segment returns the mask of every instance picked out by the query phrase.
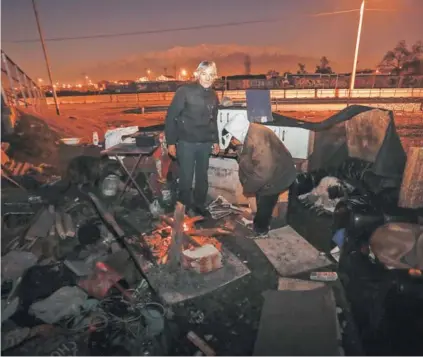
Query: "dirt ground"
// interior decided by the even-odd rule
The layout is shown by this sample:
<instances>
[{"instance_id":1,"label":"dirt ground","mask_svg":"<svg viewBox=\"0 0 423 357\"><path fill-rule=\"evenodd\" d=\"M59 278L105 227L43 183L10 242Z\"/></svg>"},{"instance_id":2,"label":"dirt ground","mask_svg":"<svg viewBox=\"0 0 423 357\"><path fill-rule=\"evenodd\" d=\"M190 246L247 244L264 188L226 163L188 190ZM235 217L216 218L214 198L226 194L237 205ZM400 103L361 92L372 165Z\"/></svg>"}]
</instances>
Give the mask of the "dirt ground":
<instances>
[{"instance_id":1,"label":"dirt ground","mask_svg":"<svg viewBox=\"0 0 423 357\"><path fill-rule=\"evenodd\" d=\"M212 294L175 306L175 321L178 326L172 351L173 355L193 355L197 349L193 346L187 344L184 340L187 331L192 330L201 335L212 335L211 344L219 355L251 355L254 346L263 300L262 292L271 289L275 289L277 285L277 274L271 264L259 250L253 240L246 240L241 228L234 237L227 237L221 242L250 267L252 274L236 283L221 288ZM97 104L67 105L61 105L62 115L58 118L52 109L47 115L36 116L26 113L18 123L17 132L22 146L16 148L15 154L23 160L29 157L36 163L47 162L57 156L59 138L78 137L89 143L92 139L92 133L97 130L101 141L107 129L116 127L136 125L141 126L163 123L165 113L143 114L124 114L124 110L134 108L120 103L115 106ZM423 145L423 113L395 113L395 122L403 144L405 148ZM334 112L322 112L283 112L282 114L304 120L317 122L332 116ZM203 317L201 323L190 322L190 314L194 312L200 312ZM349 354L357 354L349 350Z\"/></svg>"},{"instance_id":2,"label":"dirt ground","mask_svg":"<svg viewBox=\"0 0 423 357\"><path fill-rule=\"evenodd\" d=\"M43 114L43 120L60 138L69 137L81 137L85 141L92 141L92 132L97 131L101 141L107 129L125 126L137 125L141 126L158 124L163 122L165 117L165 112L160 112L145 114L125 114L124 111L128 109L134 109L133 105L124 103L104 104L65 104L60 106L61 116L57 116L51 106L48 112ZM395 112L395 122L405 150L412 146L423 146L423 112L414 113L404 112ZM331 111L314 111L302 112L289 111L285 112L278 112L284 115L307 121L318 122L324 120L337 112Z\"/></svg>"},{"instance_id":3,"label":"dirt ground","mask_svg":"<svg viewBox=\"0 0 423 357\"><path fill-rule=\"evenodd\" d=\"M83 143L92 143L93 131L98 133L101 142L107 130L112 128L132 126L148 126L163 123L166 112L157 112L145 114L138 114L126 113L131 109L138 109L132 103L98 103L96 104L69 104L61 105L61 116L56 115L53 105L42 113L37 113L21 110L15 129L15 134L9 138L10 147L5 151L10 158L16 162L26 162L33 165L47 164L57 167L60 162L60 138L81 138ZM423 113L395 112L395 124L406 153L411 146L423 147ZM285 111L280 114L310 122L318 122L328 118L337 112L331 111L311 111L305 112Z\"/></svg>"}]
</instances>

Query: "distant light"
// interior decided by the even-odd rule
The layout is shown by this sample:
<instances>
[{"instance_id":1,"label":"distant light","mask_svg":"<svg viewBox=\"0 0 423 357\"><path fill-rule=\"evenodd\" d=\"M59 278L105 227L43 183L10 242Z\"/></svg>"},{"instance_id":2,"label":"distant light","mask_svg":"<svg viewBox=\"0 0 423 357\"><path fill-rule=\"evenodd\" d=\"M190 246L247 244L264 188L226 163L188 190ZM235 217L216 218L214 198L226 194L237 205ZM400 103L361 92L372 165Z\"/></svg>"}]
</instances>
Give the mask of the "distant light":
<instances>
[{"instance_id":1,"label":"distant light","mask_svg":"<svg viewBox=\"0 0 423 357\"><path fill-rule=\"evenodd\" d=\"M187 72L184 68L183 70L182 68L181 73L182 76L186 76L187 74Z\"/></svg>"}]
</instances>

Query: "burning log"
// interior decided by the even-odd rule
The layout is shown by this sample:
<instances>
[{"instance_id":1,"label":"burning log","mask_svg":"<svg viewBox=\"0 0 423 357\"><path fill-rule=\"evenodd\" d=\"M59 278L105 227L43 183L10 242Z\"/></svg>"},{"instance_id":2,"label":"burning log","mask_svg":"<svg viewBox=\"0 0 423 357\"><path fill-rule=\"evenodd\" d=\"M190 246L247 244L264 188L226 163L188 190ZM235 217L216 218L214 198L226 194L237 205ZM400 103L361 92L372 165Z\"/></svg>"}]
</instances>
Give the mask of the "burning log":
<instances>
[{"instance_id":1,"label":"burning log","mask_svg":"<svg viewBox=\"0 0 423 357\"><path fill-rule=\"evenodd\" d=\"M202 246L206 244L210 244L212 245L220 251L222 251L222 243L220 243L217 239L209 237L201 236L192 236L191 239L194 240L195 240L198 245L198 246ZM195 246L192 247L195 248Z\"/></svg>"},{"instance_id":2,"label":"burning log","mask_svg":"<svg viewBox=\"0 0 423 357\"><path fill-rule=\"evenodd\" d=\"M182 248L183 232L183 227L185 212L185 205L179 202L177 202L175 209L174 218L174 222L172 228L170 249L169 250L169 263L171 268L176 268L180 265L181 259Z\"/></svg>"},{"instance_id":3,"label":"burning log","mask_svg":"<svg viewBox=\"0 0 423 357\"><path fill-rule=\"evenodd\" d=\"M207 229L202 229L198 230L194 229L188 230L186 233L190 235L201 236L206 236L210 237L217 236L222 236L229 235L233 232L220 228L205 228Z\"/></svg>"},{"instance_id":4,"label":"burning log","mask_svg":"<svg viewBox=\"0 0 423 357\"><path fill-rule=\"evenodd\" d=\"M157 224L155 230L148 234L144 235L145 242L149 247L155 259L158 264L165 264L170 262L174 268L181 262L181 253L184 249L192 251L206 245L212 245L220 252L222 249L222 244L212 236L229 235L232 231L221 228L195 229L195 223L204 219L204 217L198 216L190 218L184 215L185 206L178 203L173 218L163 215L160 217L162 222Z\"/></svg>"}]
</instances>

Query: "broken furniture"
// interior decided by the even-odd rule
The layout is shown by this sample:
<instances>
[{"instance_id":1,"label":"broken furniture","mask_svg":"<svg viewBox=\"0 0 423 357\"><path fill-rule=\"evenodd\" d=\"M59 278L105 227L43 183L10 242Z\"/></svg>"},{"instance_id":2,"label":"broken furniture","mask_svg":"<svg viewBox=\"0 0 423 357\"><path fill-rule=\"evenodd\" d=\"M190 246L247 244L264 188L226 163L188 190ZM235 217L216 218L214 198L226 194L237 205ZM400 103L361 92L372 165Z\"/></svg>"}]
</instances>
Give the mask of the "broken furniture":
<instances>
[{"instance_id":1,"label":"broken furniture","mask_svg":"<svg viewBox=\"0 0 423 357\"><path fill-rule=\"evenodd\" d=\"M136 176L140 164L143 158L151 156L155 150L160 146L158 145L151 146L145 147L140 147L133 143L121 143L112 147L101 152L101 154L113 157L118 161L124 171L128 176L128 178L122 193L122 195L132 182L132 184L149 207L151 203L149 197L147 197L142 188L137 184L135 174ZM130 171L125 164L121 156L126 157L136 157L136 162L134 167ZM148 179L146 176L146 180L148 183Z\"/></svg>"}]
</instances>

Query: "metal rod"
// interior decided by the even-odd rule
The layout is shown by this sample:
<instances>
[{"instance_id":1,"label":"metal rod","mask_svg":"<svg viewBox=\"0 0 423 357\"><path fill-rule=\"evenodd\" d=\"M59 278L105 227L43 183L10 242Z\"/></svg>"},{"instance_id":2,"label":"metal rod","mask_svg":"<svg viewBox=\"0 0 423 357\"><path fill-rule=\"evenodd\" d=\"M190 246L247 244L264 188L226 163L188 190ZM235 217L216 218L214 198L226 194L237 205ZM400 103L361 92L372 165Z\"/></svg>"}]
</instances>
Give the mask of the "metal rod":
<instances>
[{"instance_id":1,"label":"metal rod","mask_svg":"<svg viewBox=\"0 0 423 357\"><path fill-rule=\"evenodd\" d=\"M10 106L9 99L6 94L6 92L5 92L3 87L3 83L1 83L1 95L5 105L8 106Z\"/></svg>"},{"instance_id":2,"label":"metal rod","mask_svg":"<svg viewBox=\"0 0 423 357\"><path fill-rule=\"evenodd\" d=\"M135 174L142 159L143 159L143 155L139 155L138 159L135 165L132 169L127 179L120 195L118 199L120 203L123 197L128 186L131 181L131 177Z\"/></svg>"},{"instance_id":3,"label":"metal rod","mask_svg":"<svg viewBox=\"0 0 423 357\"><path fill-rule=\"evenodd\" d=\"M128 178L129 178L136 189L143 198L147 204L148 205L150 206L151 204L150 200L147 197L139 186L136 181L131 175L131 174L124 164L122 159L118 156L116 155L115 157L120 164L122 168L128 176Z\"/></svg>"},{"instance_id":4,"label":"metal rod","mask_svg":"<svg viewBox=\"0 0 423 357\"><path fill-rule=\"evenodd\" d=\"M16 92L14 86L14 82L12 77L8 63L8 58L6 58L6 55L2 52L1 57L2 55L2 60L4 64L8 78L11 92L12 92L12 96L13 104L17 106L18 104L18 100Z\"/></svg>"},{"instance_id":5,"label":"metal rod","mask_svg":"<svg viewBox=\"0 0 423 357\"><path fill-rule=\"evenodd\" d=\"M38 13L36 6L35 0L32 0L33 8L39 34L45 59L47 69L50 82L54 99L56 110L57 115L60 115L60 113L57 96L56 91L54 87L52 77L50 65L44 40L39 20Z\"/></svg>"},{"instance_id":6,"label":"metal rod","mask_svg":"<svg viewBox=\"0 0 423 357\"><path fill-rule=\"evenodd\" d=\"M24 74L23 77L23 81L25 82L25 86L27 91L28 97L29 98L31 99L31 104L33 107L35 102L34 99L34 95L32 91L31 82L28 77Z\"/></svg>"},{"instance_id":7,"label":"metal rod","mask_svg":"<svg viewBox=\"0 0 423 357\"><path fill-rule=\"evenodd\" d=\"M15 65L16 74L16 78L18 82L20 90L25 106L26 108L28 105L27 100L24 88L24 85L22 83L20 73L21 72L19 68L16 66Z\"/></svg>"},{"instance_id":8,"label":"metal rod","mask_svg":"<svg viewBox=\"0 0 423 357\"><path fill-rule=\"evenodd\" d=\"M358 29L357 36L355 52L353 67L352 76L351 74L350 91L350 96L353 89L354 91L356 73L357 67L359 48L363 19L364 12L365 0L363 0L360 9L360 13Z\"/></svg>"}]
</instances>

